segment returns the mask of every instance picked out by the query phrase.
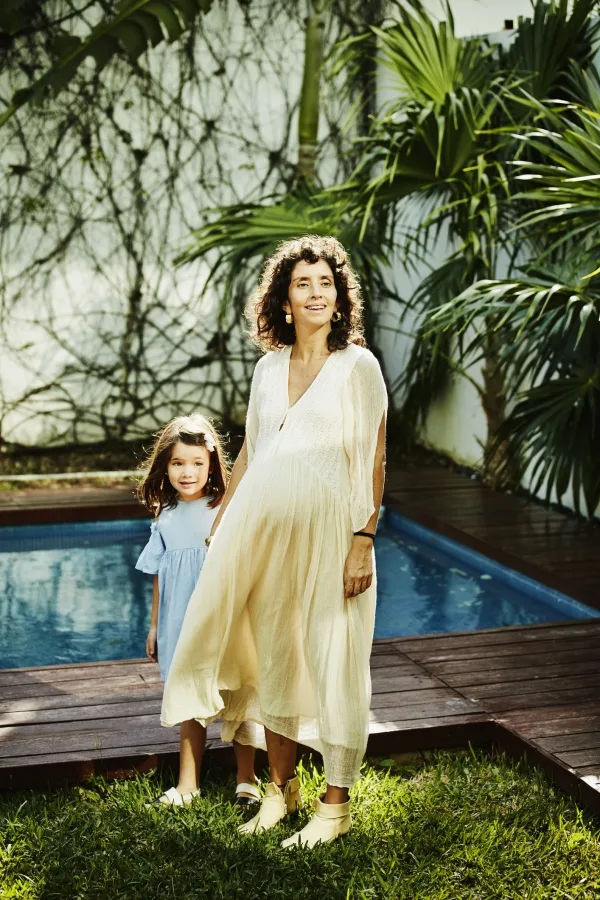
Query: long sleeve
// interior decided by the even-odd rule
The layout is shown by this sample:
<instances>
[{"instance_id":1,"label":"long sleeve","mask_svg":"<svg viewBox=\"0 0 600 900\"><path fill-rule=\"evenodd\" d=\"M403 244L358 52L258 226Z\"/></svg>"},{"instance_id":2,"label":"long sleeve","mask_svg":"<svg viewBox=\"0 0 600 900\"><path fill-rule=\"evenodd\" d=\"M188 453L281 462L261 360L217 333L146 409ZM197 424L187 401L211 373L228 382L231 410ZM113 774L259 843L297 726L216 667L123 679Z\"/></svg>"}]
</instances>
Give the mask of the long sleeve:
<instances>
[{"instance_id":1,"label":"long sleeve","mask_svg":"<svg viewBox=\"0 0 600 900\"><path fill-rule=\"evenodd\" d=\"M151 532L149 540L138 559L135 568L147 574L157 574L159 570L161 560L165 552L165 545L161 536L157 520L153 520L151 524Z\"/></svg>"},{"instance_id":2,"label":"long sleeve","mask_svg":"<svg viewBox=\"0 0 600 900\"><path fill-rule=\"evenodd\" d=\"M353 532L364 528L374 511L373 484L374 463L380 425L383 417L387 411L388 399L384 380L377 359L369 352L365 352L357 359L344 390L343 397L344 427L344 446L348 457L351 486L351 516Z\"/></svg>"}]
</instances>

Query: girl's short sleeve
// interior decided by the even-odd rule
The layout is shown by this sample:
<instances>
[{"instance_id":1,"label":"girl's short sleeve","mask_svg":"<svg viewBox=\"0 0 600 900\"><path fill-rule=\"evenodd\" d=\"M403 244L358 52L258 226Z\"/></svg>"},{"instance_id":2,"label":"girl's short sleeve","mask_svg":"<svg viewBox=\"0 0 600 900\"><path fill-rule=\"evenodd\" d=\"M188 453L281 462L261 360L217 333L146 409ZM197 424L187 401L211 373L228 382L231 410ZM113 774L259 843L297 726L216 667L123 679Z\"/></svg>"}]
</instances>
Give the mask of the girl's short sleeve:
<instances>
[{"instance_id":1,"label":"girl's short sleeve","mask_svg":"<svg viewBox=\"0 0 600 900\"><path fill-rule=\"evenodd\" d=\"M246 442L248 457L248 462L250 462L254 454L258 435L259 426L258 403L259 384L262 367L260 359L255 368L252 379L249 402L247 411L246 422Z\"/></svg>"},{"instance_id":2,"label":"girl's short sleeve","mask_svg":"<svg viewBox=\"0 0 600 900\"><path fill-rule=\"evenodd\" d=\"M345 385L343 397L344 433L344 445L349 462L351 490L351 514L352 528L354 532L364 529L374 511L373 480L375 457L381 423L387 412L388 401L386 388L379 364L373 354L367 351L359 356Z\"/></svg>"},{"instance_id":3,"label":"girl's short sleeve","mask_svg":"<svg viewBox=\"0 0 600 900\"><path fill-rule=\"evenodd\" d=\"M166 549L163 539L160 533L158 520L154 519L151 524L151 533L148 541L137 561L135 568L147 574L158 574L161 561Z\"/></svg>"}]
</instances>

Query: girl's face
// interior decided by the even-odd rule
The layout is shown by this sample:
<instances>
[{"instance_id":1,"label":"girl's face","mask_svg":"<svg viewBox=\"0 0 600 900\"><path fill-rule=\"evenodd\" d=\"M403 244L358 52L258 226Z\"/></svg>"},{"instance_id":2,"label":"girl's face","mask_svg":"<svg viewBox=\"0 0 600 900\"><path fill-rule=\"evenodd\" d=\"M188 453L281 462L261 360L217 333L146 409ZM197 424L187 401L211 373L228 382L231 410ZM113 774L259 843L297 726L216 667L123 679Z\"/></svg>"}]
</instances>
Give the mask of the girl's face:
<instances>
[{"instance_id":1,"label":"girl's face","mask_svg":"<svg viewBox=\"0 0 600 900\"><path fill-rule=\"evenodd\" d=\"M292 314L296 328L304 328L311 332L327 326L329 332L331 319L336 309L336 303L337 293L332 271L328 263L324 260L318 260L315 264L300 260L292 270L288 292L288 301L284 306L285 312Z\"/></svg>"},{"instance_id":2,"label":"girl's face","mask_svg":"<svg viewBox=\"0 0 600 900\"><path fill-rule=\"evenodd\" d=\"M181 500L186 501L192 501L200 498L203 494L210 472L210 454L205 446L189 445L179 441L173 447L170 460L167 467L167 475L172 486L178 493Z\"/></svg>"}]
</instances>

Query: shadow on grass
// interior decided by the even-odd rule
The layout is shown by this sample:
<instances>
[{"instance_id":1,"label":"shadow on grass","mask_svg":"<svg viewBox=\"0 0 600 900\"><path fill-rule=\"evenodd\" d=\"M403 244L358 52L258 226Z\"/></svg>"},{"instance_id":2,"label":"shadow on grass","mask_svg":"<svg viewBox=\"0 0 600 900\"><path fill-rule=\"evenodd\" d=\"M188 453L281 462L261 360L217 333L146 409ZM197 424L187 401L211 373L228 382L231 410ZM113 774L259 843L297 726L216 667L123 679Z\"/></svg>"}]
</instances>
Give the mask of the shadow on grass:
<instances>
[{"instance_id":1,"label":"shadow on grass","mask_svg":"<svg viewBox=\"0 0 600 900\"><path fill-rule=\"evenodd\" d=\"M87 786L44 794L20 794L0 800L0 818L7 816L0 865L6 897L46 900L143 900L203 898L325 900L376 898L383 900L518 900L555 900L559 896L596 899L599 893L600 849L598 822L580 812L570 800L556 793L540 774L508 763L503 757L464 753L444 753L421 765L401 770L393 764L368 765L354 793L355 825L348 837L312 851L281 851L279 842L303 824L311 812L264 835L248 838L236 834L241 814L230 805L234 782L219 771L208 771L201 798L190 809L147 811L143 805L171 781L156 774L113 784L95 777ZM305 762L300 773L308 808L323 786L322 771Z\"/></svg>"}]
</instances>

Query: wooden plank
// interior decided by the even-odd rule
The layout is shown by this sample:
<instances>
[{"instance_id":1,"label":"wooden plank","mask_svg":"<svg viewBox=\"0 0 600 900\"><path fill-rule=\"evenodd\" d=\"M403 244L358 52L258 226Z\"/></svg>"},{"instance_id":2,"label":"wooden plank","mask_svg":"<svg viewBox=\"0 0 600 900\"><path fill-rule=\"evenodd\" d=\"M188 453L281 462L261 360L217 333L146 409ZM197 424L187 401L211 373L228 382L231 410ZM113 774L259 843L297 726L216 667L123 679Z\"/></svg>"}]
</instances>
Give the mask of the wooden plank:
<instances>
[{"instance_id":1,"label":"wooden plank","mask_svg":"<svg viewBox=\"0 0 600 900\"><path fill-rule=\"evenodd\" d=\"M429 702L422 702L406 703L399 707L394 708L394 721L412 721L418 724L419 719L439 717L445 717L462 714L471 714L475 712L481 714L481 710L474 704L459 697L449 697L448 699ZM388 719L390 715L388 707L382 710L372 709L370 713L372 721L378 721L383 718Z\"/></svg>"},{"instance_id":2,"label":"wooden plank","mask_svg":"<svg viewBox=\"0 0 600 900\"><path fill-rule=\"evenodd\" d=\"M415 664L398 653L389 651L384 653L374 653L371 658L370 665L372 669L377 668L401 665L414 670Z\"/></svg>"},{"instance_id":3,"label":"wooden plank","mask_svg":"<svg viewBox=\"0 0 600 900\"><path fill-rule=\"evenodd\" d=\"M129 675L143 675L149 671L158 671L158 666L146 660L112 661L101 664L83 664L82 666L64 667L31 668L18 670L0 670L0 691L3 696L7 696L11 687L15 685L46 684L62 684L68 682L81 680L84 675L85 680L102 679L109 677L123 677Z\"/></svg>"},{"instance_id":4,"label":"wooden plank","mask_svg":"<svg viewBox=\"0 0 600 900\"><path fill-rule=\"evenodd\" d=\"M0 713L0 727L9 726L57 722L69 722L75 720L81 722L93 719L126 717L135 715L160 714L161 706L161 697L149 698L144 697L132 702L131 695L127 695L121 702L114 702L98 704L91 699L86 697L88 703L75 708L63 706L36 710L15 711ZM0 730L0 740L2 740L2 731Z\"/></svg>"},{"instance_id":5,"label":"wooden plank","mask_svg":"<svg viewBox=\"0 0 600 900\"><path fill-rule=\"evenodd\" d=\"M477 711L457 713L453 715L441 715L422 716L415 724L411 719L401 718L404 710L400 708L391 708L386 710L387 716L377 719L371 717L369 727L370 735L385 731L412 731L443 726L453 726L461 724L482 724L490 721L485 715Z\"/></svg>"},{"instance_id":6,"label":"wooden plank","mask_svg":"<svg viewBox=\"0 0 600 900\"><path fill-rule=\"evenodd\" d=\"M507 711L518 710L539 709L545 707L555 707L570 701L576 704L590 700L600 700L600 691L597 686L588 689L558 690L552 692L516 694L512 697L487 698L478 702L489 712L502 714Z\"/></svg>"},{"instance_id":7,"label":"wooden plank","mask_svg":"<svg viewBox=\"0 0 600 900\"><path fill-rule=\"evenodd\" d=\"M92 760L119 759L126 757L130 757L147 755L151 756L178 752L179 742L174 740L170 743L164 743L158 746L152 742L148 743L141 741L125 748L117 747L99 749L95 748L86 748L80 751L74 750L62 752L51 752L44 754L24 755L10 758L0 758L0 769L4 776L9 769L21 770L26 767L32 767L54 765L67 762L84 762ZM1 784L5 779L0 779Z\"/></svg>"},{"instance_id":8,"label":"wooden plank","mask_svg":"<svg viewBox=\"0 0 600 900\"><path fill-rule=\"evenodd\" d=\"M89 662L74 662L55 664L44 666L31 666L18 668L0 669L0 675L9 675L25 673L31 673L35 674L45 672L54 672L58 673L63 671L78 670L86 670L89 668L95 668L106 669L114 666L119 667L135 664L150 666L156 665L143 656L138 658Z\"/></svg>"},{"instance_id":9,"label":"wooden plank","mask_svg":"<svg viewBox=\"0 0 600 900\"><path fill-rule=\"evenodd\" d=\"M555 754L561 761L570 766L576 768L581 766L600 765L600 747L595 748L571 751L567 751Z\"/></svg>"},{"instance_id":10,"label":"wooden plank","mask_svg":"<svg viewBox=\"0 0 600 900\"><path fill-rule=\"evenodd\" d=\"M371 651L371 662L373 658L380 655L387 655L391 654L398 655L404 663L409 664L413 661L396 649L395 644L398 638L386 638L382 639L377 639L373 641Z\"/></svg>"},{"instance_id":11,"label":"wooden plank","mask_svg":"<svg viewBox=\"0 0 600 900\"><path fill-rule=\"evenodd\" d=\"M3 691L3 701L28 697L39 697L47 695L66 694L101 694L115 690L121 692L125 689L134 688L141 685L147 687L149 682L140 674L121 676L111 676L100 679L82 679L68 682L68 689L61 685L61 682L52 682L14 685L7 686Z\"/></svg>"},{"instance_id":12,"label":"wooden plank","mask_svg":"<svg viewBox=\"0 0 600 900\"><path fill-rule=\"evenodd\" d=\"M433 664L463 660L470 660L483 659L487 661L507 657L526 657L533 652L536 654L547 653L554 657L559 651L562 659L564 653L572 652L594 654L600 659L600 629L598 634L591 636L571 637L567 636L554 640L545 640L537 642L533 648L531 643L518 642L491 646L487 645L471 647L456 647L443 651L432 651L425 648L421 651L412 653L412 658L423 666L429 667Z\"/></svg>"},{"instance_id":13,"label":"wooden plank","mask_svg":"<svg viewBox=\"0 0 600 900\"><path fill-rule=\"evenodd\" d=\"M373 695L370 708L374 711L388 707L416 704L438 700L443 700L457 698L456 692L449 688L443 687L420 690L395 691Z\"/></svg>"},{"instance_id":14,"label":"wooden plank","mask_svg":"<svg viewBox=\"0 0 600 900\"><path fill-rule=\"evenodd\" d=\"M541 623L534 625L458 632L436 636L419 636L397 639L391 639L392 645L396 651L413 658L416 651L420 652L427 648L434 651L464 647L468 648L478 646L512 644L519 642L532 642L591 636L600 634L600 619L593 618L588 620L575 620L558 625L554 623Z\"/></svg>"},{"instance_id":15,"label":"wooden plank","mask_svg":"<svg viewBox=\"0 0 600 900\"><path fill-rule=\"evenodd\" d=\"M492 652L489 656L466 660L460 659L441 662L427 662L427 669L437 675L442 675L468 671L475 672L504 669L520 669L531 666L555 665L557 654L545 652L539 653L528 652L518 656L497 656ZM583 663L587 662L596 663L597 669L600 673L600 653L596 648L589 650L566 650L560 653L561 666L567 663Z\"/></svg>"},{"instance_id":16,"label":"wooden plank","mask_svg":"<svg viewBox=\"0 0 600 900\"><path fill-rule=\"evenodd\" d=\"M582 777L588 776L592 776L593 781L595 781L597 790L600 785L600 769L596 764L591 766L577 767L577 774Z\"/></svg>"},{"instance_id":17,"label":"wooden plank","mask_svg":"<svg viewBox=\"0 0 600 900\"><path fill-rule=\"evenodd\" d=\"M160 726L160 709L147 713L134 714L130 716L107 717L56 722L34 722L22 723L0 729L0 744L18 741L28 741L42 737L53 735L96 734L104 734L111 731L120 732L125 731L135 734L141 729ZM71 739L64 737L67 742Z\"/></svg>"},{"instance_id":18,"label":"wooden plank","mask_svg":"<svg viewBox=\"0 0 600 900\"><path fill-rule=\"evenodd\" d=\"M518 731L529 739L538 742L546 738L581 734L593 731L600 730L600 715L582 715L579 710L575 709L571 718L552 718L525 723L513 723L508 716L506 722L513 730Z\"/></svg>"},{"instance_id":19,"label":"wooden plank","mask_svg":"<svg viewBox=\"0 0 600 900\"><path fill-rule=\"evenodd\" d=\"M500 669L488 672L483 671L436 674L446 683L462 692L467 690L471 685L475 685L525 681L532 679L545 679L553 677L570 677L573 673L575 668L573 663L564 664L557 663L552 665L533 666L511 669ZM576 667L577 674L597 674L599 668L597 660L580 662Z\"/></svg>"},{"instance_id":20,"label":"wooden plank","mask_svg":"<svg viewBox=\"0 0 600 900\"><path fill-rule=\"evenodd\" d=\"M559 754L564 751L596 748L600 748L600 730L595 731L540 738L535 742L546 750L555 754Z\"/></svg>"},{"instance_id":21,"label":"wooden plank","mask_svg":"<svg viewBox=\"0 0 600 900\"><path fill-rule=\"evenodd\" d=\"M388 693L401 691L406 692L420 692L425 689L436 688L443 688L450 691L455 695L457 693L448 688L438 679L431 675L418 675L403 675L395 678L387 677L377 680L373 679L373 697Z\"/></svg>"},{"instance_id":22,"label":"wooden plank","mask_svg":"<svg viewBox=\"0 0 600 900\"><path fill-rule=\"evenodd\" d=\"M37 696L13 699L9 701L0 701L0 715L14 712L43 710L48 709L69 709L78 710L90 704L96 704L104 698L105 693L109 694L111 703L126 703L132 701L137 697L140 701L162 697L163 689L162 684L149 686L141 678L139 683L128 687L125 692L120 692L117 688L113 691L96 691L79 695L70 693L59 693L51 695ZM78 711L73 715L80 715Z\"/></svg>"},{"instance_id":23,"label":"wooden plank","mask_svg":"<svg viewBox=\"0 0 600 900\"><path fill-rule=\"evenodd\" d=\"M44 755L54 752L87 751L101 751L105 749L118 748L133 752L132 748L142 742L149 745L161 745L178 740L178 729L169 729L156 725L127 731L109 731L99 730L95 732L49 736L42 738L19 739L0 743L0 760L4 760L23 755L29 756ZM1 766L6 764L0 761Z\"/></svg>"},{"instance_id":24,"label":"wooden plank","mask_svg":"<svg viewBox=\"0 0 600 900\"><path fill-rule=\"evenodd\" d=\"M427 674L424 668L413 663L406 664L401 660L394 665L384 666L371 666L371 677L373 678L381 676L387 673L393 674L400 677L415 677L424 676Z\"/></svg>"},{"instance_id":25,"label":"wooden plank","mask_svg":"<svg viewBox=\"0 0 600 900\"><path fill-rule=\"evenodd\" d=\"M588 715L592 716L599 714L598 703L594 702L582 702L575 707L571 704L564 706L557 706L546 709L540 709L533 720L530 710L510 712L497 717L498 721L506 723L511 727L531 726L546 723L579 718Z\"/></svg>"},{"instance_id":26,"label":"wooden plank","mask_svg":"<svg viewBox=\"0 0 600 900\"><path fill-rule=\"evenodd\" d=\"M521 696L530 692L541 693L567 689L586 688L600 685L600 674L595 672L581 675L577 674L558 679L553 677L536 679L529 681L519 681L517 688L514 682L503 682L496 684L471 685L468 689L464 688L460 691L471 698L484 700L488 698L508 696L513 696L517 689Z\"/></svg>"},{"instance_id":27,"label":"wooden plank","mask_svg":"<svg viewBox=\"0 0 600 900\"><path fill-rule=\"evenodd\" d=\"M403 671L398 672L394 669L387 670L383 669L375 669L371 674L372 689L373 693L386 692L392 690L400 690L405 689L405 685L417 685L425 679L430 684L433 676L420 674L416 675L411 675L407 674ZM438 685L442 683L436 679Z\"/></svg>"}]
</instances>

